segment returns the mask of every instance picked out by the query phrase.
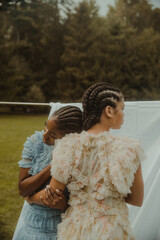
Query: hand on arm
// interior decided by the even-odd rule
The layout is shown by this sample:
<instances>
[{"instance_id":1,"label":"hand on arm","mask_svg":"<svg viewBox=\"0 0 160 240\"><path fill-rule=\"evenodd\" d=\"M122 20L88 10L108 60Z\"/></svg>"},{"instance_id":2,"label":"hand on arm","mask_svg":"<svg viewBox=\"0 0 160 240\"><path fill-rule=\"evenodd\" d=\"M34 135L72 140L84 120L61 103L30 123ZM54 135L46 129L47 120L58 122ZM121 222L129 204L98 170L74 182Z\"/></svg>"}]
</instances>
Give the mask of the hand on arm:
<instances>
[{"instance_id":1,"label":"hand on arm","mask_svg":"<svg viewBox=\"0 0 160 240\"><path fill-rule=\"evenodd\" d=\"M19 179L19 194L24 197L32 194L45 184L49 179L50 177L50 165L49 165L40 172L38 174L34 175L33 176L28 174L28 170L29 172L30 168L20 168Z\"/></svg>"},{"instance_id":2,"label":"hand on arm","mask_svg":"<svg viewBox=\"0 0 160 240\"><path fill-rule=\"evenodd\" d=\"M50 188L50 186L45 189L45 198L41 197L41 199L44 204L45 205L52 208L57 209L65 210L68 206L67 201L64 194L60 190L56 189L56 193L51 186Z\"/></svg>"},{"instance_id":3,"label":"hand on arm","mask_svg":"<svg viewBox=\"0 0 160 240\"><path fill-rule=\"evenodd\" d=\"M39 192L34 194L34 195L27 197L26 199L30 204L35 203L41 205L45 205L52 208L56 209L65 210L68 206L67 201L62 191L64 191L65 187L66 186L60 183L56 180L52 178L51 183L50 181L50 186L46 187L47 188Z\"/></svg>"},{"instance_id":4,"label":"hand on arm","mask_svg":"<svg viewBox=\"0 0 160 240\"><path fill-rule=\"evenodd\" d=\"M132 205L140 207L140 205L141 207L143 203L144 191L144 185L142 175L141 165L140 165L136 173L135 172L135 176L133 184L131 188L131 194L130 194L125 198L125 202Z\"/></svg>"}]
</instances>

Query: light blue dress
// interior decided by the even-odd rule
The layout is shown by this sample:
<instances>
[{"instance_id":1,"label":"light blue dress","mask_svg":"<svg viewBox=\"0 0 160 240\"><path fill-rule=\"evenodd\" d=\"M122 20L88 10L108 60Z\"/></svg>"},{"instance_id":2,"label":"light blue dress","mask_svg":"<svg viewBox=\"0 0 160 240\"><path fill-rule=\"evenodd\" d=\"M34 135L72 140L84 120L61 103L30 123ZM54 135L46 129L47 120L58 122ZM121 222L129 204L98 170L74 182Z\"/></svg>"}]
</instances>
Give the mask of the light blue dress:
<instances>
[{"instance_id":1,"label":"light blue dress","mask_svg":"<svg viewBox=\"0 0 160 240\"><path fill-rule=\"evenodd\" d=\"M57 226L61 221L61 216L62 210L48 208L47 206L43 206L35 204L29 204L25 201L21 212L15 232L12 240L56 240L57 230ZM51 153L53 149L53 146L49 146L43 143L43 131L41 132L36 131L32 136L27 138L27 140L24 145L24 148L22 154L22 159L19 163L19 166L23 168L30 168L29 174L35 175L49 165L51 161Z\"/></svg>"}]
</instances>

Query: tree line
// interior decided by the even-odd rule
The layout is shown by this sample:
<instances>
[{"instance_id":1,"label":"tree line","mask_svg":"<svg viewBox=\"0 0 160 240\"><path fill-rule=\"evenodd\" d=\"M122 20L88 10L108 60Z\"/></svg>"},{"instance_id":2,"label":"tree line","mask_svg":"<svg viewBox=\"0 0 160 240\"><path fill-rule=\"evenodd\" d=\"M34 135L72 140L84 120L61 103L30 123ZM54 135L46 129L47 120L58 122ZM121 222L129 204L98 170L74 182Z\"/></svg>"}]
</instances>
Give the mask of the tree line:
<instances>
[{"instance_id":1,"label":"tree line","mask_svg":"<svg viewBox=\"0 0 160 240\"><path fill-rule=\"evenodd\" d=\"M83 0L74 7L74 1L70 0L12 0L8 1L0 0L0 101L45 102L55 101L68 102L73 102L80 101L83 93L87 87L94 83L104 81L109 82L119 87L124 93L126 100L160 100L160 8L154 8L148 0L118 0L113 8L110 6L106 16L99 15L99 7L95 0Z\"/></svg>"}]
</instances>

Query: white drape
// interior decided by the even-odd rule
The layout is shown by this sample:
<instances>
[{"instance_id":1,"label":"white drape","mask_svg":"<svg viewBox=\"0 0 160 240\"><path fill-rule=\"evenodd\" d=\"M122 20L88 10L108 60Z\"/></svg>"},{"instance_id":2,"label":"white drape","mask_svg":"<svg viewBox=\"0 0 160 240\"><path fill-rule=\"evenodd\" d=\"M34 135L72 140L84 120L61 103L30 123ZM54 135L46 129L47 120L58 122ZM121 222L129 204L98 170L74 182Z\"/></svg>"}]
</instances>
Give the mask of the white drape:
<instances>
[{"instance_id":1,"label":"white drape","mask_svg":"<svg viewBox=\"0 0 160 240\"><path fill-rule=\"evenodd\" d=\"M112 133L116 135L122 135L126 136L140 139L143 148L146 154L147 158L142 164L142 168L145 190L143 206L139 208L128 205L130 213L130 220L137 240L160 240L160 184L160 120L160 101L140 101L138 102L125 102L125 120L123 125L120 130L112 130ZM61 107L67 105L75 105L81 108L81 103L73 104L51 103L51 110L49 116L56 110Z\"/></svg>"}]
</instances>

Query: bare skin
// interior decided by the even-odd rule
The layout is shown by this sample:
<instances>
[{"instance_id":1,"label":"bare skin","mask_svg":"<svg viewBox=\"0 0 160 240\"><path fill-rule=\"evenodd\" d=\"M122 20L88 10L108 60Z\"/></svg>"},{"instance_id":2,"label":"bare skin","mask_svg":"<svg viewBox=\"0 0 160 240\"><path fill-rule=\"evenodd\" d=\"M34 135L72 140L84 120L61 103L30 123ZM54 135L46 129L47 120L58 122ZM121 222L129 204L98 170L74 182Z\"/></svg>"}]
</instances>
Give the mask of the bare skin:
<instances>
[{"instance_id":1,"label":"bare skin","mask_svg":"<svg viewBox=\"0 0 160 240\"><path fill-rule=\"evenodd\" d=\"M58 190L60 189L55 189L52 187L48 185L49 186L45 188L47 189L41 190L41 191L34 194L25 198L28 203L32 204L34 203L40 205L45 205L51 208L63 210L67 210L65 209L68 208L68 205L63 192L65 188L65 185L63 191Z\"/></svg>"},{"instance_id":2,"label":"bare skin","mask_svg":"<svg viewBox=\"0 0 160 240\"><path fill-rule=\"evenodd\" d=\"M141 165L140 165L135 175L134 182L131 188L131 194L126 197L125 200L126 203L136 206L141 207L143 203L144 191L144 185L142 175Z\"/></svg>"},{"instance_id":3,"label":"bare skin","mask_svg":"<svg viewBox=\"0 0 160 240\"><path fill-rule=\"evenodd\" d=\"M20 174L21 174L20 178L22 181L20 183L19 192L20 190L21 185L23 190L24 188L24 192L26 195L24 196L27 202L28 201L29 203L33 203L41 205L45 205L51 208L56 209L65 210L68 206L67 201L64 195L61 191L55 191L51 188L47 188L43 191L45 191L45 194L42 199L40 196L40 201L36 201L36 199L34 196L33 192L37 191L38 189L44 185L45 186L47 181L51 178L50 175L50 165L43 170L39 173L33 176L29 175L28 172L29 169L20 168ZM26 177L24 180L23 177L26 176ZM29 201L30 198L33 201Z\"/></svg>"},{"instance_id":4,"label":"bare skin","mask_svg":"<svg viewBox=\"0 0 160 240\"><path fill-rule=\"evenodd\" d=\"M49 185L51 190L52 191L47 190L47 193L45 189L42 190L38 192L31 196L28 196L26 199L30 204L35 203L41 205L46 204L45 201L46 200L49 204L49 200L52 196L51 191L56 192L57 194L62 192L63 193L65 189L65 185L56 180L52 177L52 178ZM67 208L68 205L67 204L63 207L66 208ZM63 196L61 195L60 195L61 197Z\"/></svg>"},{"instance_id":5,"label":"bare skin","mask_svg":"<svg viewBox=\"0 0 160 240\"><path fill-rule=\"evenodd\" d=\"M122 101L118 103L116 109L113 108L109 106L106 107L103 112L100 119L100 122L91 127L88 131L89 132L94 134L98 134L105 131L109 131L111 127L112 128L115 129L119 129L123 123L124 113L123 114L124 105L124 101ZM135 176L133 184L131 188L131 194L127 196L125 200L128 204L140 207L141 206L143 202L144 188L143 179L142 177L141 164L135 174ZM65 185L61 183L52 177L50 184L50 186L55 192L57 188L63 192L65 188ZM39 204L42 203L41 197L45 199L45 192L43 189L41 192L34 194L35 199ZM30 196L29 199L32 203L32 199Z\"/></svg>"},{"instance_id":6,"label":"bare skin","mask_svg":"<svg viewBox=\"0 0 160 240\"><path fill-rule=\"evenodd\" d=\"M31 169L29 168L20 168L19 179L19 194L24 197L31 195L41 187L47 183L48 180L49 182L50 176L50 165L49 165L40 172L37 174L32 176L27 172Z\"/></svg>"}]
</instances>

